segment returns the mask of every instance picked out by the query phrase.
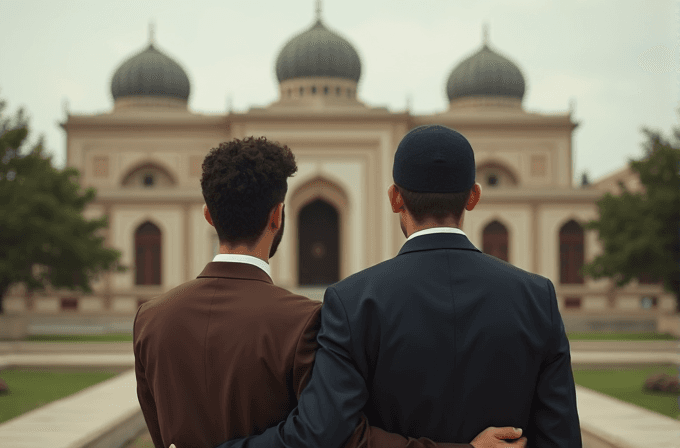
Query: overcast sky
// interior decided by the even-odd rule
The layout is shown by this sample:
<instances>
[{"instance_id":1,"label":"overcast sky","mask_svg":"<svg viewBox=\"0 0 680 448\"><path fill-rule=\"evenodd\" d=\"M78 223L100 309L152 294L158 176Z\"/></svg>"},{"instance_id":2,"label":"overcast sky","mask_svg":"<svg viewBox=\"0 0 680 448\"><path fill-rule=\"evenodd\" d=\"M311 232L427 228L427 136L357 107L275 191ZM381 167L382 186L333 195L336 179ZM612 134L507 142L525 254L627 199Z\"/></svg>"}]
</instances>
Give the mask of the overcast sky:
<instances>
[{"instance_id":1,"label":"overcast sky","mask_svg":"<svg viewBox=\"0 0 680 448\"><path fill-rule=\"evenodd\" d=\"M570 101L575 101L574 119L581 124L574 132L574 176L577 181L584 169L593 180L625 166L628 159L643 155L641 127L646 126L669 133L678 123L680 75L680 2L664 0L642 1L624 0L519 0L497 1L450 0L324 0L322 15L326 25L352 43L360 55L363 67L357 95L367 104L402 111L409 96L413 114L429 114L447 109L445 85L452 68L481 47L483 23L489 24L490 47L518 64L526 79L525 110L558 114L569 110ZM201 113L225 113L229 96L235 111L245 111L252 106L264 106L277 99L277 82L274 69L276 56L288 40L314 23L315 0L114 1L0 0L0 97L8 101L10 114L23 106L29 114L33 138L42 133L58 167L65 166L65 134L57 124L65 120L64 100L73 114L104 112L113 107L109 81L119 64L148 45L149 21L155 22L155 45L182 65L191 80L190 110Z\"/></svg>"}]
</instances>

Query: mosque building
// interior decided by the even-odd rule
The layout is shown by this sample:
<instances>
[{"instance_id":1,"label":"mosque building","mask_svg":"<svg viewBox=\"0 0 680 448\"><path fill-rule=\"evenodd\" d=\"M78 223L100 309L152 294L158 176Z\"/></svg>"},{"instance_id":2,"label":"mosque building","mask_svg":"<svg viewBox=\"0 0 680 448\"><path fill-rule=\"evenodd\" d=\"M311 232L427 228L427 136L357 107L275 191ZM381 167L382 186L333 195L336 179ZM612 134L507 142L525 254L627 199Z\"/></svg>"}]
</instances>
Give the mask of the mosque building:
<instances>
[{"instance_id":1,"label":"mosque building","mask_svg":"<svg viewBox=\"0 0 680 448\"><path fill-rule=\"evenodd\" d=\"M466 212L462 228L472 243L484 252L552 280L563 314L622 315L660 315L674 312L674 297L648 278L618 289L609 279L594 280L580 276L579 268L603 250L596 233L582 226L599 215L596 202L607 190L617 195L619 180L635 191L643 187L627 167L593 183L573 186L572 134L577 125L569 113L543 114L524 109L525 78L520 68L484 38L483 44L452 69L446 85L449 107L432 115L414 115L407 110L396 112L363 103L357 91L363 68L356 49L342 36L328 27L318 11L314 24L286 42L277 58L275 69L279 84L278 98L266 107L213 115L194 113L188 107L191 86L185 70L153 43L119 65L110 82L114 105L110 112L92 115L69 115L62 125L67 137L67 166L79 169L83 187L96 187L98 197L85 209L87 219L108 215L109 226L103 234L107 246L120 250L128 272L103 274L95 283L94 295L53 291L28 297L10 294L4 301L7 312L34 314L134 315L141 303L197 276L218 251L217 232L203 219L203 199L200 186L201 164L208 151L225 140L262 135L290 146L300 169L290 180L285 204L287 220L284 238L271 264L274 283L320 300L324 286L396 255L405 239L387 200L387 189L392 183L392 161L399 142L410 129L424 124L442 124L465 134L475 151L476 181L482 184L482 199L472 212Z\"/></svg>"}]
</instances>

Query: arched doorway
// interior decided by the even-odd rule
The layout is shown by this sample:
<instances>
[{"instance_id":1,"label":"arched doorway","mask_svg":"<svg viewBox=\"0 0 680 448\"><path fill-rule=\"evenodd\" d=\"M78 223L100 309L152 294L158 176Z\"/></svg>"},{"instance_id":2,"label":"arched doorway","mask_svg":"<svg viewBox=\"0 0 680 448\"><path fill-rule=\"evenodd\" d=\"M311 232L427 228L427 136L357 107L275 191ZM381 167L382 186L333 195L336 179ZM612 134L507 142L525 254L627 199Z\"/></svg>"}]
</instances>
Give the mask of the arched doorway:
<instances>
[{"instance_id":1,"label":"arched doorway","mask_svg":"<svg viewBox=\"0 0 680 448\"><path fill-rule=\"evenodd\" d=\"M329 203L321 199L317 199L302 208L298 216L298 286L309 286L328 285L339 281L339 218L337 210Z\"/></svg>"},{"instance_id":2,"label":"arched doorway","mask_svg":"<svg viewBox=\"0 0 680 448\"><path fill-rule=\"evenodd\" d=\"M483 233L483 252L496 257L509 263L508 236L508 232L505 226L498 221L494 220L485 227Z\"/></svg>"},{"instance_id":3,"label":"arched doorway","mask_svg":"<svg viewBox=\"0 0 680 448\"><path fill-rule=\"evenodd\" d=\"M559 235L560 255L560 283L565 284L584 284L584 277L580 274L580 270L584 263L584 235L582 226L572 219L560 229Z\"/></svg>"},{"instance_id":4,"label":"arched doorway","mask_svg":"<svg viewBox=\"0 0 680 448\"><path fill-rule=\"evenodd\" d=\"M135 233L136 274L136 285L161 285L161 232L159 228L150 222L145 222L138 227Z\"/></svg>"}]
</instances>

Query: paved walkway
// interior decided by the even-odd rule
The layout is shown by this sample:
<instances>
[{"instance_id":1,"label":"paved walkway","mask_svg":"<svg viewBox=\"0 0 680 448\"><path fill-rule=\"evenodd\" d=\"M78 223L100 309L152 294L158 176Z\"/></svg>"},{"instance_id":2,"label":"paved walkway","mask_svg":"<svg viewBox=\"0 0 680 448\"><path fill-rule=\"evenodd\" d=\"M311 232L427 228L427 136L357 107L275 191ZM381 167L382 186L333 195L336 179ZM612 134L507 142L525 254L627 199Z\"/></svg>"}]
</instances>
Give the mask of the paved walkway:
<instances>
[{"instance_id":1,"label":"paved walkway","mask_svg":"<svg viewBox=\"0 0 680 448\"><path fill-rule=\"evenodd\" d=\"M88 367L92 366L116 368L134 368L134 356L131 352L125 353L111 353L97 354L93 353L57 352L51 354L37 353L16 353L0 355L0 370L12 366L19 366L34 367L38 366L53 367ZM680 365L680 353L668 352L589 352L573 351L572 356L572 364L574 368L602 366L626 366L664 364Z\"/></svg>"},{"instance_id":2,"label":"paved walkway","mask_svg":"<svg viewBox=\"0 0 680 448\"><path fill-rule=\"evenodd\" d=\"M87 447L118 448L122 442L144 430L145 425L137 399L134 373L131 369L134 365L131 343L90 343L64 344L42 343L0 343L0 369L12 366L83 367L103 367L127 369L123 374L70 396L29 412L0 425L0 447L5 448L83 448ZM680 422L581 387L577 385L577 397L585 448L646 448L651 447L680 448ZM574 366L590 365L673 364L680 365L680 354L672 344L656 344L645 347L635 345L631 347L606 345L573 344L572 359Z\"/></svg>"},{"instance_id":3,"label":"paved walkway","mask_svg":"<svg viewBox=\"0 0 680 448\"><path fill-rule=\"evenodd\" d=\"M82 448L89 447L114 448L146 428L136 394L136 381L134 371L129 371L118 376L19 416L0 425L0 445L4 448Z\"/></svg>"},{"instance_id":4,"label":"paved walkway","mask_svg":"<svg viewBox=\"0 0 680 448\"><path fill-rule=\"evenodd\" d=\"M74 343L64 342L0 342L0 355L38 353L46 354L61 353L95 353L99 354L110 353L132 353L132 342L78 342ZM578 340L570 342L572 352L657 352L680 353L680 341L585 341Z\"/></svg>"},{"instance_id":5,"label":"paved walkway","mask_svg":"<svg viewBox=\"0 0 680 448\"><path fill-rule=\"evenodd\" d=\"M577 404L581 426L585 440L587 434L598 441L604 441L610 445L619 448L662 448L680 448L680 421L676 420L580 386L576 386L577 398Z\"/></svg>"},{"instance_id":6,"label":"paved walkway","mask_svg":"<svg viewBox=\"0 0 680 448\"><path fill-rule=\"evenodd\" d=\"M660 364L669 364L680 365L680 353L665 352L590 352L572 351L572 366L576 367L585 366L593 366L597 365L606 366L647 365Z\"/></svg>"}]
</instances>

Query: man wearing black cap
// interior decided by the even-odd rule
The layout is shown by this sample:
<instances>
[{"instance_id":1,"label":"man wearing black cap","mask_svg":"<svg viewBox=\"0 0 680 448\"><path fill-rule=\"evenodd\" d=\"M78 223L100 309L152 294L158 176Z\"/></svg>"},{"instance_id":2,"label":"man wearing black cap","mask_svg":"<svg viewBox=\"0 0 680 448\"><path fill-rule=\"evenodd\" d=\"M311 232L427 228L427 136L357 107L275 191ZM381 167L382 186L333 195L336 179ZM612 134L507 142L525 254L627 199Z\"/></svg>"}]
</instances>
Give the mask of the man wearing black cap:
<instances>
[{"instance_id":1,"label":"man wearing black cap","mask_svg":"<svg viewBox=\"0 0 680 448\"><path fill-rule=\"evenodd\" d=\"M474 152L465 136L444 126L434 125L414 128L401 141L394 156L393 185L388 188L389 201L407 240L397 256L330 286L325 292L316 356L311 379L287 420L257 436L228 442L222 446L273 447L339 447L352 435L357 424L378 426L391 432L443 442L469 440L489 425L522 427L531 447L582 447L568 342L551 280L480 252L461 230L465 210L472 211L481 198L481 185L475 182Z\"/></svg>"}]
</instances>

